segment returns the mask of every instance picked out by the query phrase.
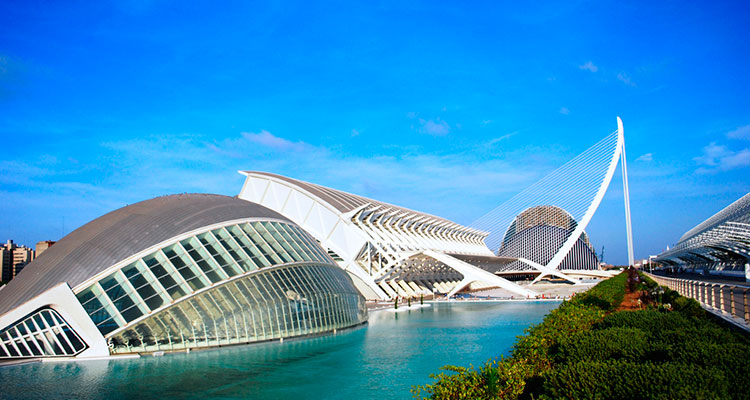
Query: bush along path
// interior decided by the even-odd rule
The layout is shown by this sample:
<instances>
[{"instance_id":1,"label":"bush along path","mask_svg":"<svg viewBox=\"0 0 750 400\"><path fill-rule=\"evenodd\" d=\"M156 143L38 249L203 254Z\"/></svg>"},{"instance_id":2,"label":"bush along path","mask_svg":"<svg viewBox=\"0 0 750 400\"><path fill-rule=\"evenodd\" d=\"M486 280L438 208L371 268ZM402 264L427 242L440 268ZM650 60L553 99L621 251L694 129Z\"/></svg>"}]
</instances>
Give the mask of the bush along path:
<instances>
[{"instance_id":1,"label":"bush along path","mask_svg":"<svg viewBox=\"0 0 750 400\"><path fill-rule=\"evenodd\" d=\"M630 269L565 302L546 316L543 322L526 330L526 334L519 337L509 358L488 361L478 368L450 366L443 367L444 372L430 375L434 383L413 387L412 392L416 399L744 399L750 399L750 337L725 325L704 311L696 301L681 296L676 292L659 286L652 280Z\"/></svg>"}]
</instances>

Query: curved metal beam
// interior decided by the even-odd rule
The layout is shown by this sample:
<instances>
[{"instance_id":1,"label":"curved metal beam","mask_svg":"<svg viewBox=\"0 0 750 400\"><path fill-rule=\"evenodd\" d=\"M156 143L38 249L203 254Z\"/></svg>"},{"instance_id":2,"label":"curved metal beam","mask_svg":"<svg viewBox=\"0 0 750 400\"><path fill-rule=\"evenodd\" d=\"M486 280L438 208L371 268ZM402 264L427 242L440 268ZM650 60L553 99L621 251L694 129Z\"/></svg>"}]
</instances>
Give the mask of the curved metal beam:
<instances>
[{"instance_id":1,"label":"curved metal beam","mask_svg":"<svg viewBox=\"0 0 750 400\"><path fill-rule=\"evenodd\" d=\"M621 119L618 116L618 131L616 148L610 162L608 169L600 186L590 205L574 230L555 255L546 265L547 268L556 269L567 255L583 232L593 216L601 202L608 188L613 176L624 146L624 139Z\"/></svg>"}]
</instances>

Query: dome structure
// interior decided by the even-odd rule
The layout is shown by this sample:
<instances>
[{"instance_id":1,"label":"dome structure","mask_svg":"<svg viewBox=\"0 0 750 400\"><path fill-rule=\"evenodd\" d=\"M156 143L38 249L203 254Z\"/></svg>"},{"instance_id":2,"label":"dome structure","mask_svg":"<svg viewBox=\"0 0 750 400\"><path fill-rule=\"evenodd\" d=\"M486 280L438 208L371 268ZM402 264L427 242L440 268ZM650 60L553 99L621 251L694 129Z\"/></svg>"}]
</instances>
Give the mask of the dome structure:
<instances>
[{"instance_id":1,"label":"dome structure","mask_svg":"<svg viewBox=\"0 0 750 400\"><path fill-rule=\"evenodd\" d=\"M184 194L160 197L124 207L96 219L69 234L27 266L0 294L0 358L95 357L115 354L152 352L227 345L314 334L355 326L367 320L364 300L347 274L341 270L311 236L287 218L265 207L232 197L202 194Z\"/></svg>"},{"instance_id":2,"label":"dome structure","mask_svg":"<svg viewBox=\"0 0 750 400\"><path fill-rule=\"evenodd\" d=\"M572 216L560 207L545 205L529 208L518 214L507 230L498 253L502 257L514 257L527 259L545 266L555 255L559 249L576 228L578 224ZM580 236L570 251L560 264L559 268L567 270L598 269L598 260L586 233L582 232Z\"/></svg>"}]
</instances>

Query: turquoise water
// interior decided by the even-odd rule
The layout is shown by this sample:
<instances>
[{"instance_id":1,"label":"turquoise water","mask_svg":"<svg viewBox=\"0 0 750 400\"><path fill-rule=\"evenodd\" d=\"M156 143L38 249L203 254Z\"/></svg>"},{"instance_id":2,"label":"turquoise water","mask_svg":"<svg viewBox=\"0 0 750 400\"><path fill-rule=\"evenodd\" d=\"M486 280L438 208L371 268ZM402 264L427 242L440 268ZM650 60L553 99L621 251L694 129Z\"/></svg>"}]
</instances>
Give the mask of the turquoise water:
<instances>
[{"instance_id":1,"label":"turquoise water","mask_svg":"<svg viewBox=\"0 0 750 400\"><path fill-rule=\"evenodd\" d=\"M165 398L284 399L409 399L411 385L430 383L429 375L445 364L468 366L508 353L517 336L529 325L541 322L545 314L557 306L558 302L506 302L502 303L438 303L426 308L398 313L382 311L370 313L370 323L361 327L320 337L192 352L188 354L168 354L162 357L147 356L137 359L50 363L37 363L0 368L0 398L77 399Z\"/></svg>"}]
</instances>

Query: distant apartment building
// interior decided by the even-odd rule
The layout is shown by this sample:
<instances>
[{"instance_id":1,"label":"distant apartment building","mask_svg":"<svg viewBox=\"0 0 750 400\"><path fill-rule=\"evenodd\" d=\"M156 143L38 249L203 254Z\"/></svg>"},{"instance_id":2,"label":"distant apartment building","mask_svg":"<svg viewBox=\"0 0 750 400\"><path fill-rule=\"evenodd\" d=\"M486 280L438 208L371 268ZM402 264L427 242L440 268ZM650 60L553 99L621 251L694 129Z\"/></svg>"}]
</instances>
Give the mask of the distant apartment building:
<instances>
[{"instance_id":1,"label":"distant apartment building","mask_svg":"<svg viewBox=\"0 0 750 400\"><path fill-rule=\"evenodd\" d=\"M2 268L0 276L0 280L7 282L14 278L25 266L35 258L35 252L33 249L23 246L17 245L11 240L8 241L0 247L0 264Z\"/></svg>"},{"instance_id":2,"label":"distant apartment building","mask_svg":"<svg viewBox=\"0 0 750 400\"><path fill-rule=\"evenodd\" d=\"M37 242L35 252L35 257L37 257L41 254L47 249L56 243L55 241L47 240L43 241Z\"/></svg>"}]
</instances>

